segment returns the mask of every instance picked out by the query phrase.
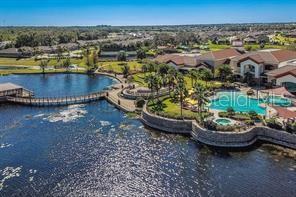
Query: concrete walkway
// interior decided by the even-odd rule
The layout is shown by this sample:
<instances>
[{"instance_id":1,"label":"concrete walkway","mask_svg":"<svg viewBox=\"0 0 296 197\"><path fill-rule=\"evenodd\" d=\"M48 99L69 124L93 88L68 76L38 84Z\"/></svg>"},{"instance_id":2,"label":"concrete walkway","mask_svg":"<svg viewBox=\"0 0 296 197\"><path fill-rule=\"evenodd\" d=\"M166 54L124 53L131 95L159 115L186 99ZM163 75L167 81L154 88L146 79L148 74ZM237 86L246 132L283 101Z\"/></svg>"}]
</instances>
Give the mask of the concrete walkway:
<instances>
[{"instance_id":1,"label":"concrete walkway","mask_svg":"<svg viewBox=\"0 0 296 197\"><path fill-rule=\"evenodd\" d=\"M121 92L124 88L128 87L130 85L127 83L125 83L126 79L122 76L124 75L118 75L118 73L115 77L115 75L111 73L106 73L97 71L94 73L104 75L116 78L116 79L121 82L113 86L114 89L108 91L108 93L106 97L105 98L111 103L115 105L122 110L126 112L135 112L136 110L135 101L124 98L120 96Z\"/></svg>"}]
</instances>

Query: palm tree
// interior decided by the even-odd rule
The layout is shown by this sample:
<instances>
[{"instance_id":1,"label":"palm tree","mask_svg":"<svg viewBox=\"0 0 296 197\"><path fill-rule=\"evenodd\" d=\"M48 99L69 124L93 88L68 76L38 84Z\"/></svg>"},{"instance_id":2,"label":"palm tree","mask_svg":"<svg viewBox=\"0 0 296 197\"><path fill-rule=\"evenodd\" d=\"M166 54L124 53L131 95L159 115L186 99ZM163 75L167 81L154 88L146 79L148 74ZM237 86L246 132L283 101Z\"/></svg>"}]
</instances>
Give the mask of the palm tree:
<instances>
[{"instance_id":1,"label":"palm tree","mask_svg":"<svg viewBox=\"0 0 296 197\"><path fill-rule=\"evenodd\" d=\"M177 79L177 84L175 89L175 93L179 98L180 103L180 107L181 117L183 117L183 104L185 100L188 96L188 90L186 88L185 79L184 81L184 76L182 74L178 74Z\"/></svg>"},{"instance_id":2,"label":"palm tree","mask_svg":"<svg viewBox=\"0 0 296 197\"><path fill-rule=\"evenodd\" d=\"M213 77L213 76L212 72L208 69L200 69L196 72L198 72L197 74L199 79L205 81L207 85L207 82L211 80Z\"/></svg>"},{"instance_id":3,"label":"palm tree","mask_svg":"<svg viewBox=\"0 0 296 197\"><path fill-rule=\"evenodd\" d=\"M189 73L191 80L191 84L193 88L195 84L198 76L198 73L196 72L199 72L193 69L192 70L191 69Z\"/></svg>"},{"instance_id":4,"label":"palm tree","mask_svg":"<svg viewBox=\"0 0 296 197\"><path fill-rule=\"evenodd\" d=\"M220 78L220 80L224 82L231 77L232 74L232 70L230 66L226 64L225 64L218 66L215 70L215 77Z\"/></svg>"},{"instance_id":5,"label":"palm tree","mask_svg":"<svg viewBox=\"0 0 296 197\"><path fill-rule=\"evenodd\" d=\"M207 92L206 88L204 86L198 85L195 88L195 95L196 99L198 102L198 114L201 115L201 113L204 107L209 101L209 100L206 94Z\"/></svg>"},{"instance_id":6,"label":"palm tree","mask_svg":"<svg viewBox=\"0 0 296 197\"><path fill-rule=\"evenodd\" d=\"M97 69L98 67L98 53L95 49L93 52L93 57L92 55L93 59L93 63L94 69Z\"/></svg>"},{"instance_id":7,"label":"palm tree","mask_svg":"<svg viewBox=\"0 0 296 197\"><path fill-rule=\"evenodd\" d=\"M127 78L129 76L130 72L130 66L128 64L124 64L122 68L121 66L122 72L125 78Z\"/></svg>"},{"instance_id":8,"label":"palm tree","mask_svg":"<svg viewBox=\"0 0 296 197\"><path fill-rule=\"evenodd\" d=\"M47 60L42 60L39 65L42 70L42 73L45 74L45 70L48 66L49 61Z\"/></svg>"},{"instance_id":9,"label":"palm tree","mask_svg":"<svg viewBox=\"0 0 296 197\"><path fill-rule=\"evenodd\" d=\"M158 75L154 74L150 74L145 77L145 82L147 83L148 87L151 90L152 96L155 91L157 95L157 98L159 98L159 90L161 89L161 85L162 83L161 79Z\"/></svg>"},{"instance_id":10,"label":"palm tree","mask_svg":"<svg viewBox=\"0 0 296 197\"><path fill-rule=\"evenodd\" d=\"M146 64L144 64L141 69L143 73L146 73L148 70L148 68Z\"/></svg>"},{"instance_id":11,"label":"palm tree","mask_svg":"<svg viewBox=\"0 0 296 197\"><path fill-rule=\"evenodd\" d=\"M175 68L174 67L170 67L168 71L167 78L168 83L169 87L169 95L171 92L171 87L172 85L174 89L175 79L176 81L177 72Z\"/></svg>"},{"instance_id":12,"label":"palm tree","mask_svg":"<svg viewBox=\"0 0 296 197\"><path fill-rule=\"evenodd\" d=\"M71 63L71 59L70 58L66 58L63 62L62 64L64 68L65 68L68 73L70 68Z\"/></svg>"}]
</instances>

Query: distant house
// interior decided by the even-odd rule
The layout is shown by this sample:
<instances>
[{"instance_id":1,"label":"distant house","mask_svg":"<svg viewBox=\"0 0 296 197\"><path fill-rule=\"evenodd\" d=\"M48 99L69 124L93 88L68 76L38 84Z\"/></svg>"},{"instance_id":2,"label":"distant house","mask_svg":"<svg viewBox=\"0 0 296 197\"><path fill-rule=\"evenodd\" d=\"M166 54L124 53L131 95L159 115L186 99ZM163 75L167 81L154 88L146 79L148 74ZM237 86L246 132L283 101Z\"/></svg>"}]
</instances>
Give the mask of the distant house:
<instances>
[{"instance_id":1,"label":"distant house","mask_svg":"<svg viewBox=\"0 0 296 197\"><path fill-rule=\"evenodd\" d=\"M287 50L271 50L269 51L263 51L248 53L237 57L232 59L231 64L232 67L235 74L241 79L245 79L247 76L251 78L256 83L267 83L267 78L266 73L273 70L280 68L287 65L288 61L296 59L296 52Z\"/></svg>"},{"instance_id":2,"label":"distant house","mask_svg":"<svg viewBox=\"0 0 296 197\"><path fill-rule=\"evenodd\" d=\"M12 42L10 41L2 41L4 42L0 42L0 50L8 48L12 46Z\"/></svg>"},{"instance_id":3,"label":"distant house","mask_svg":"<svg viewBox=\"0 0 296 197\"><path fill-rule=\"evenodd\" d=\"M243 40L245 44L256 44L257 43L257 39L256 38L252 36L249 36L247 37Z\"/></svg>"},{"instance_id":4,"label":"distant house","mask_svg":"<svg viewBox=\"0 0 296 197\"><path fill-rule=\"evenodd\" d=\"M56 53L56 51L53 47L49 46L38 46L40 47L36 47L35 50L38 54L46 53L47 54L51 54Z\"/></svg>"},{"instance_id":5,"label":"distant house","mask_svg":"<svg viewBox=\"0 0 296 197\"><path fill-rule=\"evenodd\" d=\"M11 48L0 50L0 57L15 58L25 58L32 57L34 54L34 49L30 47L24 47L20 48Z\"/></svg>"},{"instance_id":6,"label":"distant house","mask_svg":"<svg viewBox=\"0 0 296 197\"><path fill-rule=\"evenodd\" d=\"M234 49L223 49L225 50L213 51L209 52L201 55L197 57L198 60L205 63L205 64L209 65L213 68L223 64L229 64L232 59L236 57L241 55L241 54L238 50Z\"/></svg>"},{"instance_id":7,"label":"distant house","mask_svg":"<svg viewBox=\"0 0 296 197\"><path fill-rule=\"evenodd\" d=\"M78 50L79 48L79 44L77 43L67 43L65 44L59 44L58 46L64 49L71 51Z\"/></svg>"},{"instance_id":8,"label":"distant house","mask_svg":"<svg viewBox=\"0 0 296 197\"><path fill-rule=\"evenodd\" d=\"M18 58L22 56L22 53L17 50L19 49L15 48L10 48L6 49L0 50L0 57L14 58Z\"/></svg>"},{"instance_id":9,"label":"distant house","mask_svg":"<svg viewBox=\"0 0 296 197\"><path fill-rule=\"evenodd\" d=\"M168 54L164 55L160 55L155 58L155 61L158 63L165 63L175 68L180 71L186 72L193 69L211 69L211 66L199 60L198 59L198 55L179 54Z\"/></svg>"},{"instance_id":10,"label":"distant house","mask_svg":"<svg viewBox=\"0 0 296 197\"><path fill-rule=\"evenodd\" d=\"M117 60L118 55L120 51L101 51L99 55L99 58L103 60ZM137 52L135 51L129 51L125 52L125 53L128 60L136 59L137 57Z\"/></svg>"},{"instance_id":11,"label":"distant house","mask_svg":"<svg viewBox=\"0 0 296 197\"><path fill-rule=\"evenodd\" d=\"M236 39L231 41L232 47L243 47L244 46L244 42L243 41L239 39Z\"/></svg>"},{"instance_id":12,"label":"distant house","mask_svg":"<svg viewBox=\"0 0 296 197\"><path fill-rule=\"evenodd\" d=\"M296 62L295 62L271 71L267 72L266 74L268 78L268 83L274 86L281 86L285 87L291 92L296 92Z\"/></svg>"}]
</instances>

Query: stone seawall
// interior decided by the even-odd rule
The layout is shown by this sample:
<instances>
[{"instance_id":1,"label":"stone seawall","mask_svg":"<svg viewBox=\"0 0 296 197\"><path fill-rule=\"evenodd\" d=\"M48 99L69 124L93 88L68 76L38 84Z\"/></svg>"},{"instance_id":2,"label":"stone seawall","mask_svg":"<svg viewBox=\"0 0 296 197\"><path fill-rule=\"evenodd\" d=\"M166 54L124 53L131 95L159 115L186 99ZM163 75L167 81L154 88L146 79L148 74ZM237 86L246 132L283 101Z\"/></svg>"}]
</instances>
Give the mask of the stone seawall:
<instances>
[{"instance_id":1,"label":"stone seawall","mask_svg":"<svg viewBox=\"0 0 296 197\"><path fill-rule=\"evenodd\" d=\"M201 128L197 123L193 122L192 127L192 133L193 138L203 143L214 146L225 147L245 147L249 146L253 144L259 140L291 148L296 150L296 135L291 134L284 131L275 130L267 127L254 127L246 131L240 132L227 132L211 131Z\"/></svg>"},{"instance_id":2,"label":"stone seawall","mask_svg":"<svg viewBox=\"0 0 296 197\"><path fill-rule=\"evenodd\" d=\"M211 131L200 127L195 121L189 120L177 120L165 118L150 113L146 110L145 106L142 113L142 119L143 123L149 126L149 127L171 133L191 134L194 139L204 144L219 147L235 147L239 148L246 147L253 145L255 142L259 140L291 148L296 150L296 135L291 134L284 131L275 130L267 127L254 127L246 131L238 132L227 132Z\"/></svg>"},{"instance_id":3,"label":"stone seawall","mask_svg":"<svg viewBox=\"0 0 296 197\"><path fill-rule=\"evenodd\" d=\"M148 112L145 106L143 109L143 111L141 117L141 121L142 119L143 123L152 128L156 129L170 133L183 134L190 134L192 130L192 121L190 120L176 120L172 119L164 118Z\"/></svg>"}]
</instances>

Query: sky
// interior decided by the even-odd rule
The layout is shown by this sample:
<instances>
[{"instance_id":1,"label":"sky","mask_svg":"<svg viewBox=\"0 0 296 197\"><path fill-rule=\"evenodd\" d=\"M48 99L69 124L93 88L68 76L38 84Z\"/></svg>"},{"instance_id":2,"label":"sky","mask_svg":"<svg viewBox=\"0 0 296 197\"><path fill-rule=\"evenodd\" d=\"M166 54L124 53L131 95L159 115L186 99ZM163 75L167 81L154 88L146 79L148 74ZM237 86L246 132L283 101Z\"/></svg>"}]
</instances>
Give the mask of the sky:
<instances>
[{"instance_id":1,"label":"sky","mask_svg":"<svg viewBox=\"0 0 296 197\"><path fill-rule=\"evenodd\" d=\"M296 0L245 0L241 1L227 0L0 0L0 26L78 26L111 25L117 26L126 25L166 25L199 24L241 23L281 22L296 22Z\"/></svg>"}]
</instances>

